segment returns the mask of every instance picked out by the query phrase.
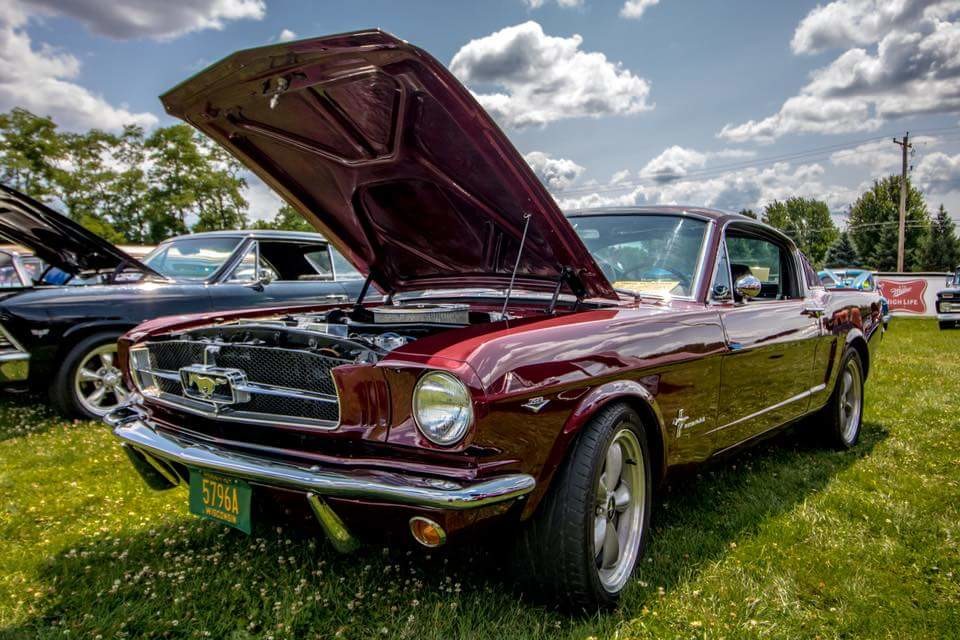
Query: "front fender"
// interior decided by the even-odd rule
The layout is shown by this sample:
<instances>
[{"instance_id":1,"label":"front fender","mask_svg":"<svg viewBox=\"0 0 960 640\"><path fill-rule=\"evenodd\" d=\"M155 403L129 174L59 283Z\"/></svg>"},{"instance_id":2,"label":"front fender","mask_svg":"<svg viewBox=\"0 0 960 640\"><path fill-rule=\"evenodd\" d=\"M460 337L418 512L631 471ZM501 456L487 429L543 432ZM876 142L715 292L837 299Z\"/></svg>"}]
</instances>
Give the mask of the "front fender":
<instances>
[{"instance_id":1,"label":"front fender","mask_svg":"<svg viewBox=\"0 0 960 640\"><path fill-rule=\"evenodd\" d=\"M651 387L656 388L657 376L649 376L641 381L627 380L613 380L593 388L584 394L568 417L549 454L537 478L537 487L530 497L522 515L525 519L534 512L540 500L546 493L557 470L569 454L578 434L600 410L615 402L626 402L636 409L647 428L653 428L653 433L648 433L651 439L650 450L656 464L655 480L661 479L666 469L666 435L663 417Z\"/></svg>"}]
</instances>

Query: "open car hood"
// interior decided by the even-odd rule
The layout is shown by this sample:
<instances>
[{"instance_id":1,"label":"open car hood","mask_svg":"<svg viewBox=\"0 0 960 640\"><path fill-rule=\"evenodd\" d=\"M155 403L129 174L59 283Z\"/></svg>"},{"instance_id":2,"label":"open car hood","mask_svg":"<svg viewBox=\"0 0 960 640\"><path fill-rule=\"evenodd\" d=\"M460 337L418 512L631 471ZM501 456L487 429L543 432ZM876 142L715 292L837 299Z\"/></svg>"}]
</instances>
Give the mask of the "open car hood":
<instances>
[{"instance_id":1,"label":"open car hood","mask_svg":"<svg viewBox=\"0 0 960 640\"><path fill-rule=\"evenodd\" d=\"M164 277L139 261L65 216L32 198L4 185L0 185L0 236L27 248L46 263L72 275L84 277L105 272L120 272L132 269L147 274Z\"/></svg>"},{"instance_id":2,"label":"open car hood","mask_svg":"<svg viewBox=\"0 0 960 640\"><path fill-rule=\"evenodd\" d=\"M168 112L192 124L228 150L278 192L337 247L361 271L387 292L471 286L506 288L516 261L527 213L531 219L515 283L516 288L552 291L563 273L566 291L582 296L616 298L616 294L559 208L511 143L471 95L446 68L427 53L376 29L240 51L218 62L160 97Z\"/></svg>"}]
</instances>

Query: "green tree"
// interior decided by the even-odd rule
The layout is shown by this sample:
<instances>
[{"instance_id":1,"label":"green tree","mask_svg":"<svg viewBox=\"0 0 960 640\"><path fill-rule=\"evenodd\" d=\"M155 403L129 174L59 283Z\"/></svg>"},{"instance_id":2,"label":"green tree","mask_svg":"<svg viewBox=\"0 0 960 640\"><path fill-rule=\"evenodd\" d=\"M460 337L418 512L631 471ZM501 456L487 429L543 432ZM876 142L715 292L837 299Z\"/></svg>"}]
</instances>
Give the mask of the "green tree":
<instances>
[{"instance_id":1,"label":"green tree","mask_svg":"<svg viewBox=\"0 0 960 640\"><path fill-rule=\"evenodd\" d=\"M206 165L197 179L197 193L198 219L193 227L193 231L203 231L233 229L241 229L247 226L246 214L248 203L241 192L247 187L246 181L241 175L242 167L238 161L217 146L203 143Z\"/></svg>"},{"instance_id":2,"label":"green tree","mask_svg":"<svg viewBox=\"0 0 960 640\"><path fill-rule=\"evenodd\" d=\"M759 219L756 213L753 209L747 208L740 210L739 214L755 219Z\"/></svg>"},{"instance_id":3,"label":"green tree","mask_svg":"<svg viewBox=\"0 0 960 640\"><path fill-rule=\"evenodd\" d=\"M810 198L792 197L784 201L775 201L766 206L762 219L766 223L783 231L794 240L803 253L816 265L821 264L829 247L840 233L831 217L829 208L825 202Z\"/></svg>"},{"instance_id":4,"label":"green tree","mask_svg":"<svg viewBox=\"0 0 960 640\"><path fill-rule=\"evenodd\" d=\"M109 157L113 149L118 143L117 137L96 129L83 133L61 133L62 155L53 174L53 193L63 204L68 215L75 220L106 217L109 206L109 195L113 181L116 179L116 171L109 165Z\"/></svg>"},{"instance_id":5,"label":"green tree","mask_svg":"<svg viewBox=\"0 0 960 640\"><path fill-rule=\"evenodd\" d=\"M203 178L205 159L196 140L194 130L186 125L175 125L158 129L147 139L145 145L151 165L147 177L150 185L147 196L150 221L150 241L158 242L172 235L187 233L187 217L195 212L199 196L200 182Z\"/></svg>"},{"instance_id":6,"label":"green tree","mask_svg":"<svg viewBox=\"0 0 960 640\"><path fill-rule=\"evenodd\" d=\"M309 224L303 216L288 204L284 204L277 212L275 216L272 220L258 220L253 224L253 228L260 229L276 229L292 231L316 232L316 228Z\"/></svg>"},{"instance_id":7,"label":"green tree","mask_svg":"<svg viewBox=\"0 0 960 640\"><path fill-rule=\"evenodd\" d=\"M0 114L0 179L3 183L37 199L46 200L53 192L54 188L53 184L58 162L64 154L63 141L57 130L57 126L50 118L37 116L26 110L16 108L8 113Z\"/></svg>"},{"instance_id":8,"label":"green tree","mask_svg":"<svg viewBox=\"0 0 960 640\"><path fill-rule=\"evenodd\" d=\"M144 131L140 126L130 125L125 127L118 139L113 151L114 160L119 164L119 168L109 190L109 209L114 226L128 241L135 243L150 243L151 214L155 214L159 208L150 206L148 199L149 190L146 179L145 163L147 154Z\"/></svg>"},{"instance_id":9,"label":"green tree","mask_svg":"<svg viewBox=\"0 0 960 640\"><path fill-rule=\"evenodd\" d=\"M893 175L875 181L872 187L860 196L850 209L848 220L848 230L861 258L876 269L883 271L895 271L897 264L897 252L899 209L900 176ZM923 195L908 182L905 240L905 270L916 270L920 265L921 251L929 224L929 215Z\"/></svg>"},{"instance_id":10,"label":"green tree","mask_svg":"<svg viewBox=\"0 0 960 640\"><path fill-rule=\"evenodd\" d=\"M921 266L924 270L935 271L953 271L960 263L960 244L957 239L955 225L942 204L941 204L931 226L930 231L922 252Z\"/></svg>"},{"instance_id":11,"label":"green tree","mask_svg":"<svg viewBox=\"0 0 960 640\"><path fill-rule=\"evenodd\" d=\"M824 259L824 266L829 267L854 267L860 265L860 258L855 247L851 241L848 233L844 230L829 248Z\"/></svg>"}]
</instances>

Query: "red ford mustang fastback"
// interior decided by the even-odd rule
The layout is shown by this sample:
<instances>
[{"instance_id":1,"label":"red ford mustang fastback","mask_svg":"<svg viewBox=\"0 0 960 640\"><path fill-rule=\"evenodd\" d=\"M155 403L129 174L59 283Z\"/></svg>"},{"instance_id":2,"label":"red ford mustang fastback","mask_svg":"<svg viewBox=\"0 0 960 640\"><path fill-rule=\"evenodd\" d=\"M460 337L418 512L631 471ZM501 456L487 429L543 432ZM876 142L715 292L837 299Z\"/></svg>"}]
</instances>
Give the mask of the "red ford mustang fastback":
<instances>
[{"instance_id":1,"label":"red ford mustang fastback","mask_svg":"<svg viewBox=\"0 0 960 640\"><path fill-rule=\"evenodd\" d=\"M107 417L136 467L153 489L187 485L192 512L250 531L251 499L285 493L307 501L337 549L352 549L357 533L373 528L407 532L423 546L433 547L466 530L497 523L515 533L516 565L539 593L567 606L592 607L617 601L644 549L653 497L668 468L705 460L804 417L837 447L853 447L859 435L865 383L882 330L876 294L826 290L788 237L749 218L696 208L660 207L579 211L565 217L508 140L466 90L430 55L379 30L284 44L235 53L162 96L166 109L202 130L259 175L331 240L385 297L383 301L254 311L161 319L142 325L122 339L121 352L135 399ZM259 256L255 274L271 267Z\"/></svg>"}]
</instances>

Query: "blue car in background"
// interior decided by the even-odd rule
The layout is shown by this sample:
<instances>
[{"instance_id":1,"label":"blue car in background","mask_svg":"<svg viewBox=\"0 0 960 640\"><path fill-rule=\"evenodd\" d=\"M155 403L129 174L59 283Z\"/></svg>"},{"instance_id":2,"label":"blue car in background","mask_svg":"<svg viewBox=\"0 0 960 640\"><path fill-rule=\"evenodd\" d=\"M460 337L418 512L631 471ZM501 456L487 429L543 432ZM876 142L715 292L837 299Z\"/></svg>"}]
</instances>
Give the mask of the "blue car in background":
<instances>
[{"instance_id":1,"label":"blue car in background","mask_svg":"<svg viewBox=\"0 0 960 640\"><path fill-rule=\"evenodd\" d=\"M858 268L844 268L842 269L825 269L818 272L818 276L821 283L826 289L850 289L862 291L873 292L877 290L877 285L872 271ZM891 316L887 299L881 295L880 301L884 328L888 327Z\"/></svg>"}]
</instances>

